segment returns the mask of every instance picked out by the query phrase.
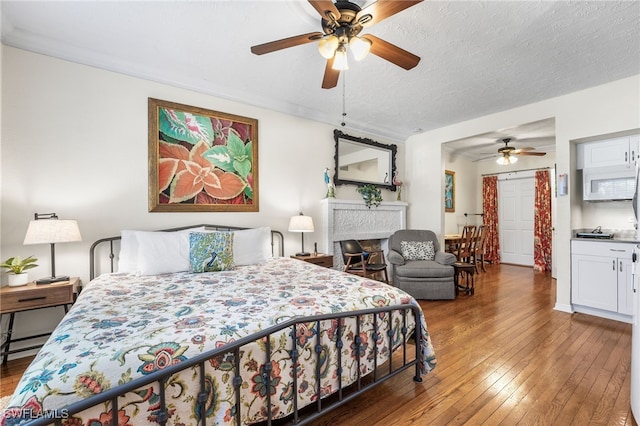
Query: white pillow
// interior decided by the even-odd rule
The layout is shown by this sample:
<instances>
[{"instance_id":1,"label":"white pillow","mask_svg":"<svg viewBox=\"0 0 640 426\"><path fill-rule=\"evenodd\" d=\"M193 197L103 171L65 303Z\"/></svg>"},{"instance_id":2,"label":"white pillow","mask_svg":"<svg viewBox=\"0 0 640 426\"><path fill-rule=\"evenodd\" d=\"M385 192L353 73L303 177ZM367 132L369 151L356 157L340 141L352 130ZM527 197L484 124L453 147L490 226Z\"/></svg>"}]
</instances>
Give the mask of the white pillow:
<instances>
[{"instance_id":1,"label":"white pillow","mask_svg":"<svg viewBox=\"0 0 640 426\"><path fill-rule=\"evenodd\" d=\"M120 249L118 259L118 272L125 273L139 273L137 265L138 261L138 245L136 233L141 231L127 230L121 230L121 238Z\"/></svg>"},{"instance_id":2,"label":"white pillow","mask_svg":"<svg viewBox=\"0 0 640 426\"><path fill-rule=\"evenodd\" d=\"M141 269L139 263L139 252L140 250L138 238L139 234L174 234L183 233L187 235L187 262L188 260L188 233L196 231L202 231L206 228L202 226L174 232L147 231L125 230L121 230L121 239L120 250L118 258L118 272L132 273L141 274Z\"/></svg>"},{"instance_id":3,"label":"white pillow","mask_svg":"<svg viewBox=\"0 0 640 426\"><path fill-rule=\"evenodd\" d=\"M190 269L189 256L189 233L185 232L137 232L138 250L138 269L142 275L153 275L187 271Z\"/></svg>"},{"instance_id":4,"label":"white pillow","mask_svg":"<svg viewBox=\"0 0 640 426\"><path fill-rule=\"evenodd\" d=\"M272 257L271 244L271 230L268 226L243 230L234 230L233 250L234 262L236 266L249 265L259 263L266 261Z\"/></svg>"}]
</instances>

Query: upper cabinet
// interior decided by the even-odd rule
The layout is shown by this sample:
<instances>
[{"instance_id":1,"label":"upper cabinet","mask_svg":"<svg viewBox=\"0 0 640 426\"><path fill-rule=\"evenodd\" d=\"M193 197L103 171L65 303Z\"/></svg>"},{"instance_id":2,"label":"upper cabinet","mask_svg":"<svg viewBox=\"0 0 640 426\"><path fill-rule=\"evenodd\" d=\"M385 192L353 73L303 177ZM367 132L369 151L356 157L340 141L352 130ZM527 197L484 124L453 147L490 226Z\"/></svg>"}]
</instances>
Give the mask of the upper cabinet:
<instances>
[{"instance_id":1,"label":"upper cabinet","mask_svg":"<svg viewBox=\"0 0 640 426\"><path fill-rule=\"evenodd\" d=\"M578 159L577 163L578 169L585 169L597 167L623 166L630 167L634 166L639 155L638 151L640 144L640 135L631 135L604 140L600 141L590 142L578 145Z\"/></svg>"}]
</instances>

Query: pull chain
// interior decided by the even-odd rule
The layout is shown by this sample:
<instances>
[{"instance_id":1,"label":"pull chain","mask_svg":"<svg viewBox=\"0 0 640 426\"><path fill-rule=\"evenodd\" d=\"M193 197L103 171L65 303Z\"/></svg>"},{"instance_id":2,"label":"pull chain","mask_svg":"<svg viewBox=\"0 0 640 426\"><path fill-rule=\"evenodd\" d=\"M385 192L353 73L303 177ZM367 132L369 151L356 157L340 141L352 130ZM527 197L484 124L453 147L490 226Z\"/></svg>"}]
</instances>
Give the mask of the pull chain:
<instances>
[{"instance_id":1,"label":"pull chain","mask_svg":"<svg viewBox=\"0 0 640 426\"><path fill-rule=\"evenodd\" d=\"M346 72L343 72L342 75L342 119L341 126L343 127L346 125L345 120L346 114L347 116L346 109L346 102L345 98L346 84Z\"/></svg>"}]
</instances>

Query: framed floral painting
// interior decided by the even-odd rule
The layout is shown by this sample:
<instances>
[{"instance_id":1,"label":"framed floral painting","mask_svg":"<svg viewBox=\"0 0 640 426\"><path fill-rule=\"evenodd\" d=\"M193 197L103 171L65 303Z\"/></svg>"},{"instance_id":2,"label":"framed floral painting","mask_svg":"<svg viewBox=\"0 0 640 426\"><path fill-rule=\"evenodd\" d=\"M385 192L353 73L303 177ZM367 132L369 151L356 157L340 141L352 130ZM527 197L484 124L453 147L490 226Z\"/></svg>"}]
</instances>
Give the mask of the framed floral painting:
<instances>
[{"instance_id":1,"label":"framed floral painting","mask_svg":"<svg viewBox=\"0 0 640 426\"><path fill-rule=\"evenodd\" d=\"M444 198L445 212L455 212L455 172L447 170L445 170L445 185Z\"/></svg>"},{"instance_id":2,"label":"framed floral painting","mask_svg":"<svg viewBox=\"0 0 640 426\"><path fill-rule=\"evenodd\" d=\"M181 104L148 98L149 164L149 212L259 212L258 194L258 121L254 119Z\"/></svg>"}]
</instances>

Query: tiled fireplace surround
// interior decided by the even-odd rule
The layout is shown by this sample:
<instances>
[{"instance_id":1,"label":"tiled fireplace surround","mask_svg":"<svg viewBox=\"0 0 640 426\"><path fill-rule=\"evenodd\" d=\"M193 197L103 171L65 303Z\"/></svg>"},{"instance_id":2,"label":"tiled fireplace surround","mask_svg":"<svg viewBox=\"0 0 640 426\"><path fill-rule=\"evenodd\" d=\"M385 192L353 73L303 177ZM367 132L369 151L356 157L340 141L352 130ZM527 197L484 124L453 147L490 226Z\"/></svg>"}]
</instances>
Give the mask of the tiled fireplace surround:
<instances>
[{"instance_id":1,"label":"tiled fireplace surround","mask_svg":"<svg viewBox=\"0 0 640 426\"><path fill-rule=\"evenodd\" d=\"M406 209L408 204L402 201L390 202L383 202L376 207L367 208L362 200L347 200L331 198L322 199L323 213L323 243L329 253L333 253L333 260L334 268L342 270L344 266L339 242L343 240L354 239L361 241L368 240L380 240L380 245L386 255L388 251L388 238L397 230L406 229Z\"/></svg>"}]
</instances>

